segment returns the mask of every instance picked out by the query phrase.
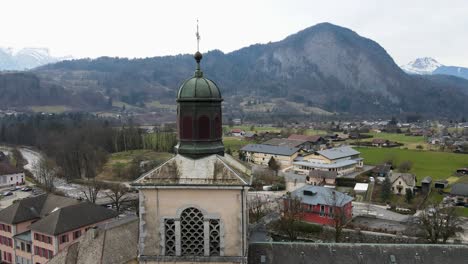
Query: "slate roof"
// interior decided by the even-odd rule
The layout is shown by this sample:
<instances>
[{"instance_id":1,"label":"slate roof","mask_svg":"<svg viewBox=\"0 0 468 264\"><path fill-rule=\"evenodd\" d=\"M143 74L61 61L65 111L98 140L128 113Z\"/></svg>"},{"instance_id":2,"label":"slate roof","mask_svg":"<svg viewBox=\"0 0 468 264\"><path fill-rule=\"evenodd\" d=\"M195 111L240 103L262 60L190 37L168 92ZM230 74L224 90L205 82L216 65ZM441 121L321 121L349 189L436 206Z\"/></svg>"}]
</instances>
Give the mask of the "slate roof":
<instances>
[{"instance_id":1,"label":"slate roof","mask_svg":"<svg viewBox=\"0 0 468 264\"><path fill-rule=\"evenodd\" d=\"M309 136L305 135L304 135L293 134L288 137L289 140L299 140L311 142L315 143L316 142L322 138L322 136L318 135Z\"/></svg>"},{"instance_id":2,"label":"slate roof","mask_svg":"<svg viewBox=\"0 0 468 264\"><path fill-rule=\"evenodd\" d=\"M266 145L279 146L286 146L292 148L298 147L303 144L308 142L309 141L301 140L295 140L280 138L274 138L272 139L271 139L262 143L262 144Z\"/></svg>"},{"instance_id":3,"label":"slate roof","mask_svg":"<svg viewBox=\"0 0 468 264\"><path fill-rule=\"evenodd\" d=\"M438 264L442 263L453 264L466 264L468 252L468 246L464 245L430 244L374 244L328 243L303 243L297 242L293 243L281 242L258 242L249 244L248 257L248 264L266 263L271 264L301 263L314 264L373 264L377 263L386 264L417 264Z\"/></svg>"},{"instance_id":4,"label":"slate roof","mask_svg":"<svg viewBox=\"0 0 468 264\"><path fill-rule=\"evenodd\" d=\"M76 242L65 248L46 263L51 264L122 264L137 263L138 247L138 230L139 222L137 217L132 217L113 221L105 225L98 225L97 229L92 229L88 231Z\"/></svg>"},{"instance_id":5,"label":"slate roof","mask_svg":"<svg viewBox=\"0 0 468 264\"><path fill-rule=\"evenodd\" d=\"M326 205L343 206L353 200L353 198L345 194L326 187L307 185L297 189L291 193L292 196L300 198L302 203L312 205Z\"/></svg>"},{"instance_id":6,"label":"slate roof","mask_svg":"<svg viewBox=\"0 0 468 264\"><path fill-rule=\"evenodd\" d=\"M51 235L57 235L85 226L104 221L118 216L117 212L95 204L87 202L81 202L81 203L61 208L58 209L34 223L30 227L31 230Z\"/></svg>"},{"instance_id":7,"label":"slate roof","mask_svg":"<svg viewBox=\"0 0 468 264\"><path fill-rule=\"evenodd\" d=\"M452 186L450 194L451 193L452 195L463 196L468 196L468 184L466 183L457 183Z\"/></svg>"},{"instance_id":8,"label":"slate roof","mask_svg":"<svg viewBox=\"0 0 468 264\"><path fill-rule=\"evenodd\" d=\"M384 174L388 173L391 169L391 164L382 164L375 166L372 170L372 172L376 173L380 173Z\"/></svg>"},{"instance_id":9,"label":"slate roof","mask_svg":"<svg viewBox=\"0 0 468 264\"><path fill-rule=\"evenodd\" d=\"M341 147L334 148L318 151L317 152L317 153L331 160L333 160L361 154L359 152L348 146L343 146Z\"/></svg>"},{"instance_id":10,"label":"slate roof","mask_svg":"<svg viewBox=\"0 0 468 264\"><path fill-rule=\"evenodd\" d=\"M391 174L390 180L392 184L399 178L403 180L407 185L411 186L415 186L416 184L416 179L415 175L408 173L395 173L395 172Z\"/></svg>"},{"instance_id":11,"label":"slate roof","mask_svg":"<svg viewBox=\"0 0 468 264\"><path fill-rule=\"evenodd\" d=\"M430 176L426 176L421 182L422 183L431 184L432 182L432 178Z\"/></svg>"},{"instance_id":12,"label":"slate roof","mask_svg":"<svg viewBox=\"0 0 468 264\"><path fill-rule=\"evenodd\" d=\"M276 146L261 144L248 144L241 149L241 151L255 152L259 153L263 153L277 155L286 156L290 156L299 151L301 149L297 147L277 146Z\"/></svg>"},{"instance_id":13,"label":"slate roof","mask_svg":"<svg viewBox=\"0 0 468 264\"><path fill-rule=\"evenodd\" d=\"M177 155L159 166L144 174L132 183L133 186L164 186L187 185L211 185L234 186L245 186L250 185L251 181L250 173L250 169L229 155L225 154L225 156L213 155L207 156L202 158L194 159L181 155Z\"/></svg>"},{"instance_id":14,"label":"slate roof","mask_svg":"<svg viewBox=\"0 0 468 264\"><path fill-rule=\"evenodd\" d=\"M11 224L15 224L43 217L49 213L56 208L60 208L79 203L76 199L50 194L43 194L38 196L22 199L14 203L8 207L0 211L0 222Z\"/></svg>"}]
</instances>

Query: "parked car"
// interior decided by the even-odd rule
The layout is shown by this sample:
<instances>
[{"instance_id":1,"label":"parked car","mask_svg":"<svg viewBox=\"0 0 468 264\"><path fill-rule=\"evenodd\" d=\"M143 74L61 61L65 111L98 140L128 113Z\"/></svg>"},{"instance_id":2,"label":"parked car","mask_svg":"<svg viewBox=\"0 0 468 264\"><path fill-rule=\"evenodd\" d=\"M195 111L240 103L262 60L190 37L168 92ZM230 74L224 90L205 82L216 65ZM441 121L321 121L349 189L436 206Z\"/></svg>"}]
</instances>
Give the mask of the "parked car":
<instances>
[{"instance_id":1,"label":"parked car","mask_svg":"<svg viewBox=\"0 0 468 264\"><path fill-rule=\"evenodd\" d=\"M17 186L16 186L11 189L9 190L13 192L21 189L21 187Z\"/></svg>"},{"instance_id":2,"label":"parked car","mask_svg":"<svg viewBox=\"0 0 468 264\"><path fill-rule=\"evenodd\" d=\"M3 193L3 196L9 196L13 195L13 192L9 191L7 191Z\"/></svg>"},{"instance_id":3,"label":"parked car","mask_svg":"<svg viewBox=\"0 0 468 264\"><path fill-rule=\"evenodd\" d=\"M23 187L21 190L21 191L26 192L32 191L32 188L30 187Z\"/></svg>"}]
</instances>

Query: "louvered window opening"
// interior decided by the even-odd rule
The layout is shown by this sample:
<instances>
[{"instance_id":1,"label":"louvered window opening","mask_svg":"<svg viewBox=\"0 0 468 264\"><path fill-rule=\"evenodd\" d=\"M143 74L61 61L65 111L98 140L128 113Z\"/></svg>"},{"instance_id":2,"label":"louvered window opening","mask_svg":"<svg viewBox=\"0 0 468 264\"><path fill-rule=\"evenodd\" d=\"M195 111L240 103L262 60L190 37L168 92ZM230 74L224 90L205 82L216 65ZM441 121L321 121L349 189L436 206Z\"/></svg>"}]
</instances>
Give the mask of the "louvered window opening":
<instances>
[{"instance_id":1,"label":"louvered window opening","mask_svg":"<svg viewBox=\"0 0 468 264\"><path fill-rule=\"evenodd\" d=\"M207 219L199 209L191 207L182 211L179 218L169 218L164 219L164 255L169 256L221 256L221 228L219 219ZM180 230L180 234L176 234L178 229Z\"/></svg>"}]
</instances>

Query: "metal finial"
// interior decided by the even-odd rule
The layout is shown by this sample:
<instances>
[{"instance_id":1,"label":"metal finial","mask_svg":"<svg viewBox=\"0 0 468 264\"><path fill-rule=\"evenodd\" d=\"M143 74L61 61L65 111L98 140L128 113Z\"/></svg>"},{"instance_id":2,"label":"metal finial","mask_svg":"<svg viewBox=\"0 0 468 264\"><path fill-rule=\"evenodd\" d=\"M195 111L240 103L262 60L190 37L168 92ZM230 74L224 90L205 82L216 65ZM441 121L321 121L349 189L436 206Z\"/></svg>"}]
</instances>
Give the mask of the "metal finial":
<instances>
[{"instance_id":1,"label":"metal finial","mask_svg":"<svg viewBox=\"0 0 468 264\"><path fill-rule=\"evenodd\" d=\"M194 55L194 57L197 63L197 66L195 74L196 77L202 77L203 75L203 74L200 69L200 62L203 56L202 55L199 51L199 44L200 38L199 29L198 18L197 21L197 29L196 33L197 43L197 51Z\"/></svg>"},{"instance_id":2,"label":"metal finial","mask_svg":"<svg viewBox=\"0 0 468 264\"><path fill-rule=\"evenodd\" d=\"M197 50L199 53L199 43L200 39L199 28L199 22L197 18L197 29L196 33L197 43Z\"/></svg>"}]
</instances>

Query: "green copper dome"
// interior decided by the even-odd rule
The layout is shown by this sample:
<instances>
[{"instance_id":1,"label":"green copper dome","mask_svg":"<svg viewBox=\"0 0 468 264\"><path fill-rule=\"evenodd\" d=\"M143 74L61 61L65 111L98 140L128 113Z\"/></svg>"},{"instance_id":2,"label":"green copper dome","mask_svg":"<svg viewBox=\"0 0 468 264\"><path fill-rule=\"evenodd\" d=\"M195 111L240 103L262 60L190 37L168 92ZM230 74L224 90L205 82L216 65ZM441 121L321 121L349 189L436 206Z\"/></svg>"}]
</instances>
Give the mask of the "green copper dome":
<instances>
[{"instance_id":1,"label":"green copper dome","mask_svg":"<svg viewBox=\"0 0 468 264\"><path fill-rule=\"evenodd\" d=\"M200 69L200 62L202 58L202 54L198 51L194 56L197 62L197 68L195 72L193 77L187 80L180 86L177 97L177 100L214 100L212 99L221 101L222 99L220 91L216 84L212 81L208 79L203 77L203 73Z\"/></svg>"}]
</instances>

